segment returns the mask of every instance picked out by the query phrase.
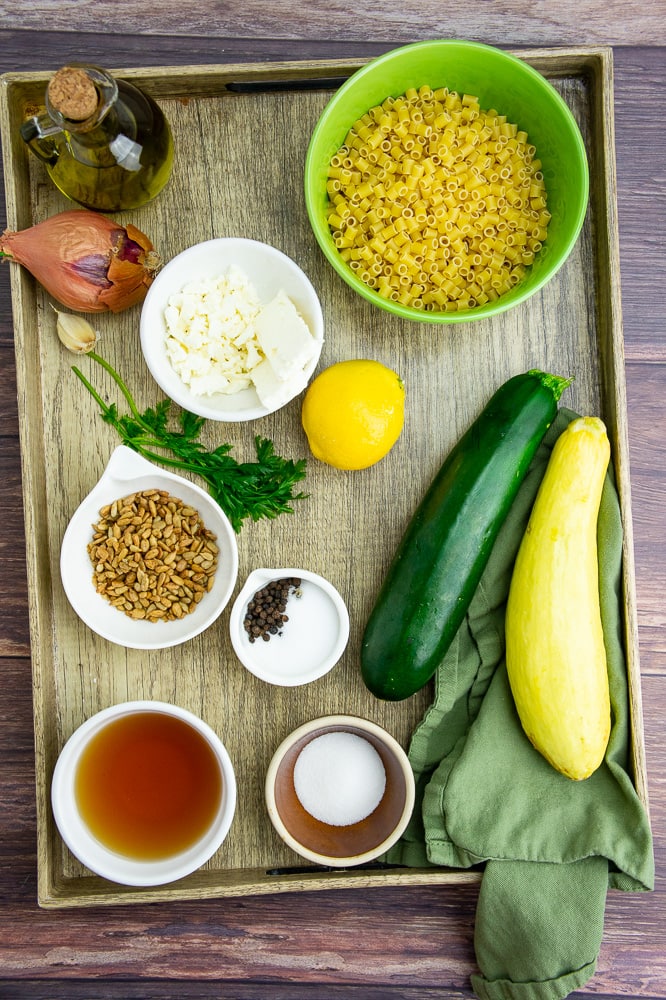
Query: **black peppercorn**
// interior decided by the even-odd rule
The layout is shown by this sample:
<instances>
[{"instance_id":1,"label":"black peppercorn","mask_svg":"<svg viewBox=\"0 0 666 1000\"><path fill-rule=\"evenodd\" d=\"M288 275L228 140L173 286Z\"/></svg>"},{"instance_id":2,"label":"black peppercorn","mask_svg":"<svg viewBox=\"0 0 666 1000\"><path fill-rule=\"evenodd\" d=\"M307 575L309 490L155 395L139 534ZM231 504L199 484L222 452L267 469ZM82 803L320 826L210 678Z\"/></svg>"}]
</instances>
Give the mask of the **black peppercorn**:
<instances>
[{"instance_id":1,"label":"black peppercorn","mask_svg":"<svg viewBox=\"0 0 666 1000\"><path fill-rule=\"evenodd\" d=\"M289 619L286 610L290 593L296 593L302 584L300 578L292 577L272 581L256 592L248 603L243 624L251 643L260 638L264 641L269 641L272 635L282 635L281 628Z\"/></svg>"}]
</instances>

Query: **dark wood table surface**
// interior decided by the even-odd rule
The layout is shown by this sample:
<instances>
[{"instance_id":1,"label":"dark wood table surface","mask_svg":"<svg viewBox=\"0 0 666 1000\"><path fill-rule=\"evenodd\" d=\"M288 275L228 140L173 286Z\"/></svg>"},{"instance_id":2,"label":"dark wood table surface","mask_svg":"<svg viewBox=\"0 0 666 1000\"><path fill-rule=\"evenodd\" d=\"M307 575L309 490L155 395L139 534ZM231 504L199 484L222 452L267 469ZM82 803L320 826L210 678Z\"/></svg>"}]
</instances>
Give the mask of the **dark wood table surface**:
<instances>
[{"instance_id":1,"label":"dark wood table surface","mask_svg":"<svg viewBox=\"0 0 666 1000\"><path fill-rule=\"evenodd\" d=\"M612 45L614 50L618 196L640 647L649 789L657 868L656 892L649 894L610 893L597 973L581 993L598 997L666 997L666 664L666 517L664 501L666 456L663 399L666 392L666 6L663 1L534 3L523 0L424 1L415 7L390 0L316 5L305 0L191 3L166 0L160 4L21 0L18 4L0 4L0 71L54 69L73 57L117 67L366 56L425 37L465 37L505 47ZM31 673L13 336L8 269L0 266L0 509L2 513L0 606L0 998L163 998L354 998L370 1000L471 996L469 977L474 968L473 933L476 886L379 888L85 910L42 911L36 904L36 838ZM0 205L0 224L5 225L4 199Z\"/></svg>"}]
</instances>

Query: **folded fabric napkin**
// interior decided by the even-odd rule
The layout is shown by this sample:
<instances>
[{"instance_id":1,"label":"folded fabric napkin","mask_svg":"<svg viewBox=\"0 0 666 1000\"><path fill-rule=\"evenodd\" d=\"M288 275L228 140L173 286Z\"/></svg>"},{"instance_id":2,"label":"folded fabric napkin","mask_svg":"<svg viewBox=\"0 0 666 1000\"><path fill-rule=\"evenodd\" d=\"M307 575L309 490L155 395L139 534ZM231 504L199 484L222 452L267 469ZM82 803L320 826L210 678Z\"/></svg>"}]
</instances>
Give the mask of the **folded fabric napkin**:
<instances>
[{"instance_id":1,"label":"folded fabric napkin","mask_svg":"<svg viewBox=\"0 0 666 1000\"><path fill-rule=\"evenodd\" d=\"M611 691L612 731L603 765L587 780L577 783L557 773L526 739L515 710L504 662L504 613L514 560L553 444L575 414L562 408L544 439L499 536L467 616L435 677L435 700L412 736L409 754L417 783L417 803L409 828L387 859L404 865L468 867L485 862L476 915L475 948L480 974L471 977L473 988L481 1000L561 1000L593 976L602 936L607 888L646 892L653 888L654 866L650 824L628 774L630 726L626 671L622 641L621 585L622 529L618 499L610 469L604 488L598 522L601 603Z\"/></svg>"}]
</instances>

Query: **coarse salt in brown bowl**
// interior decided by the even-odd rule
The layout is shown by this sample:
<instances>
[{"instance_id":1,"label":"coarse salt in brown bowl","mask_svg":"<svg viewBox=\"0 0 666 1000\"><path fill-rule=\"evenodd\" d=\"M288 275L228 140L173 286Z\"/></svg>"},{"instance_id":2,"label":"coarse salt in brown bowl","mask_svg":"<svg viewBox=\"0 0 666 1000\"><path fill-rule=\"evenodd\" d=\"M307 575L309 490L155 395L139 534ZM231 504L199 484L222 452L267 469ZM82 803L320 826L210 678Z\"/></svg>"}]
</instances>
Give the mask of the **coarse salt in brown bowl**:
<instances>
[{"instance_id":1,"label":"coarse salt in brown bowl","mask_svg":"<svg viewBox=\"0 0 666 1000\"><path fill-rule=\"evenodd\" d=\"M303 725L290 734L277 749L269 766L265 786L266 803L271 822L284 842L302 857L327 867L348 867L360 865L376 859L394 845L405 830L411 816L415 797L414 777L406 754L394 738L377 724L356 716L334 715L313 720ZM385 775L385 785L378 803L367 816L354 822L344 822L344 790L337 786L338 802L322 800L318 803L322 809L340 809L338 823L322 821L305 808L297 792L295 774L301 754L319 737L325 737L332 734L346 734L366 742L373 757L378 756ZM374 784L374 778L364 762L352 778L357 781L360 775L369 774L369 784ZM312 787L318 779L315 762L309 776ZM351 797L346 807L353 810L358 804L358 796L354 801ZM366 789L371 797L376 791L375 787ZM324 786L332 776L328 774L323 780Z\"/></svg>"}]
</instances>

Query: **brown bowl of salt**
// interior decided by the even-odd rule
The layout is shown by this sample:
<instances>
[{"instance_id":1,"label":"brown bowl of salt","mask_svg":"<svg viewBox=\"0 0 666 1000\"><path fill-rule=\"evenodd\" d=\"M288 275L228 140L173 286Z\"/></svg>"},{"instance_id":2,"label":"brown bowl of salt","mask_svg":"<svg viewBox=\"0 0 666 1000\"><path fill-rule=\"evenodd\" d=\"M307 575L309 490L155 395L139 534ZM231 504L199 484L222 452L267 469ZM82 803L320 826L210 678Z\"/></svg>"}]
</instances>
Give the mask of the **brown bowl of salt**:
<instances>
[{"instance_id":1,"label":"brown bowl of salt","mask_svg":"<svg viewBox=\"0 0 666 1000\"><path fill-rule=\"evenodd\" d=\"M303 725L288 736L277 749L269 766L265 787L266 804L271 822L284 842L302 857L328 867L351 867L372 861L386 852L402 835L410 819L414 803L414 777L406 754L394 738L375 723L353 716L337 715L317 719Z\"/></svg>"}]
</instances>

